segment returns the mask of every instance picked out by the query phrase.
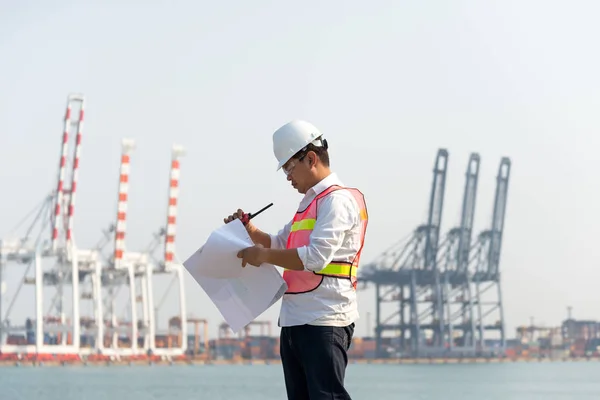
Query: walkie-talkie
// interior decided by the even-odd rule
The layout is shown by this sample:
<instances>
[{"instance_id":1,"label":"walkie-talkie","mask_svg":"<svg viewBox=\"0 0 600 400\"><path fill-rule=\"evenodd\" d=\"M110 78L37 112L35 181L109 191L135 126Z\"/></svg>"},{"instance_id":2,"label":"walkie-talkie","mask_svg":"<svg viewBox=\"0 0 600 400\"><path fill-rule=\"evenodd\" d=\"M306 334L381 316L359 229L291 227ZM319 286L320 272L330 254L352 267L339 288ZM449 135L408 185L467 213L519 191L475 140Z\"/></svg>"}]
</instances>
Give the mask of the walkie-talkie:
<instances>
[{"instance_id":1,"label":"walkie-talkie","mask_svg":"<svg viewBox=\"0 0 600 400\"><path fill-rule=\"evenodd\" d=\"M258 215L264 211L269 208L274 204L272 203L269 204L258 211L254 213L244 213L244 214L241 219L241 221L245 227L250 220Z\"/></svg>"}]
</instances>

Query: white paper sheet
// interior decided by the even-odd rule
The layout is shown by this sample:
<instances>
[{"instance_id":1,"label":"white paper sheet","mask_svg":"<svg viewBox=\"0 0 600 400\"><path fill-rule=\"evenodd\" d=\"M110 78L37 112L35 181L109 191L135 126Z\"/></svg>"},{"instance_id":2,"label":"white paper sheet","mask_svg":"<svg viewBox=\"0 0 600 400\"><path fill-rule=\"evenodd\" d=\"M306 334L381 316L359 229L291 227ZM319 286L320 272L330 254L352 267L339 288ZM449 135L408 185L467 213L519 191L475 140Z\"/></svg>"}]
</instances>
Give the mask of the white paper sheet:
<instances>
[{"instance_id":1,"label":"white paper sheet","mask_svg":"<svg viewBox=\"0 0 600 400\"><path fill-rule=\"evenodd\" d=\"M210 278L234 278L239 277L242 271L241 264L241 260L237 258L237 253L243 249L253 245L253 243L241 221L235 220L222 226L211 233L205 245L197 251L184 263L191 273L195 273ZM193 271L187 265L193 267Z\"/></svg>"},{"instance_id":2,"label":"white paper sheet","mask_svg":"<svg viewBox=\"0 0 600 400\"><path fill-rule=\"evenodd\" d=\"M206 293L218 309L232 330L236 333L255 319L281 298L287 289L287 285L283 279L281 273L272 264L264 264L259 267L255 267L251 265L241 266L241 259L237 258L238 250L254 245L241 221L235 220L213 231L206 243L183 263L185 267Z\"/></svg>"}]
</instances>

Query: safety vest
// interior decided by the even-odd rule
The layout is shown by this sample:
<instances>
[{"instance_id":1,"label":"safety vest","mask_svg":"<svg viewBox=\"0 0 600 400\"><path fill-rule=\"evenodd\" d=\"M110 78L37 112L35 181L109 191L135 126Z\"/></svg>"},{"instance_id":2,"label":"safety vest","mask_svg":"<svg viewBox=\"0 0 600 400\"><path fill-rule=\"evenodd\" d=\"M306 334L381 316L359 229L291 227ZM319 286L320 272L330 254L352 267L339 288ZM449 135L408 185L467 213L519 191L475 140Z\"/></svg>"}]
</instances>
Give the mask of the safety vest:
<instances>
[{"instance_id":1,"label":"safety vest","mask_svg":"<svg viewBox=\"0 0 600 400\"><path fill-rule=\"evenodd\" d=\"M364 196L358 189L341 187L334 184L315 197L306 209L295 214L287 241L286 249L297 248L309 245L310 241L310 236L316 224L318 201L334 191L339 190L347 190L351 192L359 205L360 225L360 231L361 233L359 250L351 262L334 260L319 272L290 270L286 269L283 273L283 278L286 282L288 287L286 294L296 294L309 292L318 288L322 281L324 276L335 277L343 279L350 279L354 288L356 289L357 281L357 271L364 242L368 218Z\"/></svg>"}]
</instances>

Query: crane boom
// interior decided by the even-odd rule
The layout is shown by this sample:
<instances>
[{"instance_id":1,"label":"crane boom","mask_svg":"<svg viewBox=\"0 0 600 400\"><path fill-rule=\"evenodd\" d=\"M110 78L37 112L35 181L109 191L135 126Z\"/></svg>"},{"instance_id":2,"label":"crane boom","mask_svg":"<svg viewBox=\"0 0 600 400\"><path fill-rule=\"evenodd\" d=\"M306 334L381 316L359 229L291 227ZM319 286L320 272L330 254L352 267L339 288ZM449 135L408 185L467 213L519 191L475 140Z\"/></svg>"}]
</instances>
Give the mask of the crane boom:
<instances>
[{"instance_id":1,"label":"crane boom","mask_svg":"<svg viewBox=\"0 0 600 400\"><path fill-rule=\"evenodd\" d=\"M78 121L76 122L77 130L75 142L75 147L73 155L71 168L72 168L69 192L69 200L67 214L67 222L66 241L69 249L73 238L74 212L76 196L78 178L79 164L81 152L82 135L84 119L84 99L82 96L72 95L72 99L81 102Z\"/></svg>"},{"instance_id":2,"label":"crane boom","mask_svg":"<svg viewBox=\"0 0 600 400\"><path fill-rule=\"evenodd\" d=\"M502 157L498 171L495 196L489 247L488 252L488 274L495 276L499 273L499 268L502 240L505 218L508 193L508 187L510 175L511 161L508 157Z\"/></svg>"},{"instance_id":3,"label":"crane boom","mask_svg":"<svg viewBox=\"0 0 600 400\"><path fill-rule=\"evenodd\" d=\"M185 151L182 146L174 144L172 147L171 166L169 178L169 187L167 211L167 218L165 230L164 255L164 264L165 268L169 267L174 262L176 225L177 211L179 192L180 166L180 158L185 155Z\"/></svg>"},{"instance_id":4,"label":"crane boom","mask_svg":"<svg viewBox=\"0 0 600 400\"><path fill-rule=\"evenodd\" d=\"M437 267L436 259L439 242L440 228L442 217L445 188L446 175L448 163L448 151L445 149L439 149L437 154L435 166L433 171L434 175L430 199L426 241L425 243L424 256L425 263L424 268L428 270L435 270Z\"/></svg>"},{"instance_id":5,"label":"crane boom","mask_svg":"<svg viewBox=\"0 0 600 400\"><path fill-rule=\"evenodd\" d=\"M466 272L468 268L475 209L480 162L480 156L476 153L471 153L467 167L464 194L462 208L460 231L457 254L457 270L460 272Z\"/></svg>"},{"instance_id":6,"label":"crane boom","mask_svg":"<svg viewBox=\"0 0 600 400\"><path fill-rule=\"evenodd\" d=\"M114 268L118 269L122 267L122 261L125 250L125 243L126 225L128 198L129 186L130 162L130 156L135 147L135 142L131 139L122 139L122 149L120 165L118 192L117 214L114 238Z\"/></svg>"},{"instance_id":7,"label":"crane boom","mask_svg":"<svg viewBox=\"0 0 600 400\"><path fill-rule=\"evenodd\" d=\"M56 252L62 244L59 240L65 239L69 242L72 231L72 216L74 205L74 196L76 187L78 166L81 147L81 131L83 119L84 98L82 95L72 94L68 96L64 122L63 132L61 140L61 146L57 179L53 199L53 213L51 217L51 242L50 244L52 252ZM76 139L76 143L72 160L70 180L67 176L68 171L68 158L69 140L71 136L71 132L74 126L77 127ZM69 195L69 201L68 210L63 209L65 195ZM77 107L77 103L80 103L79 114L79 118L73 118L74 111ZM65 180L70 181L71 187L65 189Z\"/></svg>"}]
</instances>

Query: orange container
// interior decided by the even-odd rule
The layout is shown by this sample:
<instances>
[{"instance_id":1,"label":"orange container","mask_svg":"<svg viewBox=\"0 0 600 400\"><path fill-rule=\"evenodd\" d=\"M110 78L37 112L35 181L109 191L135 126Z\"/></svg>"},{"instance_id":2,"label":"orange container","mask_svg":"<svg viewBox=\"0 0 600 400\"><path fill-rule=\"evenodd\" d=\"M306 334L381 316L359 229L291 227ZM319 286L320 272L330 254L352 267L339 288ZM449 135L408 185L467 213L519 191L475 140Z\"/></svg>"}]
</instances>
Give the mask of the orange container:
<instances>
[{"instance_id":1,"label":"orange container","mask_svg":"<svg viewBox=\"0 0 600 400\"><path fill-rule=\"evenodd\" d=\"M366 351L374 351L376 348L376 344L375 340L369 340L367 341L363 341L362 344L362 348Z\"/></svg>"}]
</instances>

